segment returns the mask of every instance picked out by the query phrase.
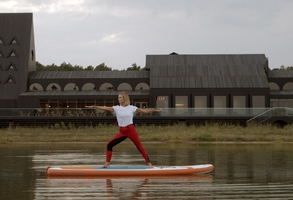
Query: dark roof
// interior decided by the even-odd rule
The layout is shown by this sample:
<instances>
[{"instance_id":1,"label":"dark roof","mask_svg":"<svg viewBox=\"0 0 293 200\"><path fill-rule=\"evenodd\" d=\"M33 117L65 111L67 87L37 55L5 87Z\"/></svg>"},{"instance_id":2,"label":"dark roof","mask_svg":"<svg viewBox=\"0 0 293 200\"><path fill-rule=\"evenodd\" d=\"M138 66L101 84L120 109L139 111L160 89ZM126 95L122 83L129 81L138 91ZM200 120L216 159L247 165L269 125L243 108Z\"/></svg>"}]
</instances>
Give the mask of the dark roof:
<instances>
[{"instance_id":1,"label":"dark roof","mask_svg":"<svg viewBox=\"0 0 293 200\"><path fill-rule=\"evenodd\" d=\"M270 93L270 95L293 95L293 90L285 90L281 91L279 90L271 90Z\"/></svg>"},{"instance_id":2,"label":"dark roof","mask_svg":"<svg viewBox=\"0 0 293 200\"><path fill-rule=\"evenodd\" d=\"M79 95L80 97L89 96L96 96L94 95L101 96L115 96L115 99L118 95L120 91L114 91L110 90L104 91L91 90L83 91L79 91L73 90L69 91L51 90L49 91L33 91L22 93L21 92L20 96L77 96ZM148 90L138 90L134 91L127 91L127 92L130 96L141 95L145 95L149 96L150 95L150 91Z\"/></svg>"},{"instance_id":3,"label":"dark roof","mask_svg":"<svg viewBox=\"0 0 293 200\"><path fill-rule=\"evenodd\" d=\"M267 59L264 54L233 54L229 55L146 55L146 68L150 70L150 87L153 88L269 88L267 79L266 70L268 68Z\"/></svg>"},{"instance_id":4,"label":"dark roof","mask_svg":"<svg viewBox=\"0 0 293 200\"><path fill-rule=\"evenodd\" d=\"M293 78L293 70L270 70L268 74L268 78Z\"/></svg>"},{"instance_id":5,"label":"dark roof","mask_svg":"<svg viewBox=\"0 0 293 200\"><path fill-rule=\"evenodd\" d=\"M114 79L121 78L149 78L149 71L36 71L34 72L30 72L29 75L29 79L101 79L108 78L106 79L112 78L116 78Z\"/></svg>"}]
</instances>

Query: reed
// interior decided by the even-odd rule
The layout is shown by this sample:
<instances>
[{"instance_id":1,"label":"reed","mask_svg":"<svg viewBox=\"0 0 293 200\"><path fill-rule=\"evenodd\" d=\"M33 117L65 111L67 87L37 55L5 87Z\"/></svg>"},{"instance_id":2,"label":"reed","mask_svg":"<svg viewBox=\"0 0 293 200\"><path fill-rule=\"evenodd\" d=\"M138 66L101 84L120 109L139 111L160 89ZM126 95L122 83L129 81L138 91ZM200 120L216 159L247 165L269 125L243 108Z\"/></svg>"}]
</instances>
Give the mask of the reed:
<instances>
[{"instance_id":1,"label":"reed","mask_svg":"<svg viewBox=\"0 0 293 200\"><path fill-rule=\"evenodd\" d=\"M164 126L146 125L136 126L138 132L142 142L167 142L172 143L195 142L293 142L293 125L289 125L282 128L269 125L249 125L245 127L236 125L224 124L209 124L207 125L197 126L193 125L189 126L181 125L170 125ZM13 142L17 143L36 142L106 142L118 132L117 126L113 125L105 125L101 124L97 126L75 126L71 124L66 126L63 124L56 124L55 126L41 127L16 127L4 129L0 129L0 143L9 143Z\"/></svg>"}]
</instances>

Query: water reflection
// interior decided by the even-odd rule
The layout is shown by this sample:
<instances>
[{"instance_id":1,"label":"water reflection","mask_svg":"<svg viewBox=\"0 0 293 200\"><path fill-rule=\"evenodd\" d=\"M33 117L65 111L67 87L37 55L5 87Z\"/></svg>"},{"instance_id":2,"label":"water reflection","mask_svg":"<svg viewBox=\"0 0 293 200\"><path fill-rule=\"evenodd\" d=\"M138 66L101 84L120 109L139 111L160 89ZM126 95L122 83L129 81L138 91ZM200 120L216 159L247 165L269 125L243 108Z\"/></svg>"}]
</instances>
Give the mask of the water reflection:
<instances>
[{"instance_id":1,"label":"water reflection","mask_svg":"<svg viewBox=\"0 0 293 200\"><path fill-rule=\"evenodd\" d=\"M36 185L37 190L36 195L36 199L47 199L53 196L57 199L64 199L65 196L68 199L79 199L87 197L87 198L100 199L118 198L123 199L134 199L142 197L154 197L159 196L168 198L174 196L178 197L179 200L182 196L192 198L194 197L194 187L197 187L205 185L211 185L213 177L209 175L202 175L202 176L168 177L156 177L146 178L138 177L108 178L104 179L94 178L82 178L62 179L58 178L42 179L37 180Z\"/></svg>"},{"instance_id":2,"label":"water reflection","mask_svg":"<svg viewBox=\"0 0 293 200\"><path fill-rule=\"evenodd\" d=\"M105 159L105 144L12 144L7 145L0 145L0 183L1 199L110 199L154 199L158 198L167 199L266 199L274 198L279 199L284 198L288 199L293 198L292 188L293 184L293 173L292 144L145 144L153 164L158 166L167 165L185 165L210 163L215 166L214 171L208 175L176 177L127 177L119 178L115 177L99 178L46 178L44 171L48 165L84 165L103 164ZM125 143L115 147L113 157L113 164L126 165L145 165L144 161L140 154L132 144Z\"/></svg>"}]
</instances>

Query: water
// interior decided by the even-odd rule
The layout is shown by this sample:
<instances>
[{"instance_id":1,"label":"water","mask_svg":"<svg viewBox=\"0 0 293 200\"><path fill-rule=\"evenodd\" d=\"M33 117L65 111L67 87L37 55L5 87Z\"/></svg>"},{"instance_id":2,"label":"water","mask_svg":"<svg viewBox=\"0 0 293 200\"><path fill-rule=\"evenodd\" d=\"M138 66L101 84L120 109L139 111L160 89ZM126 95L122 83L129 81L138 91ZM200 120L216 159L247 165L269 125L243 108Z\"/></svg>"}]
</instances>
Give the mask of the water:
<instances>
[{"instance_id":1,"label":"water","mask_svg":"<svg viewBox=\"0 0 293 200\"><path fill-rule=\"evenodd\" d=\"M67 143L63 144L49 144L0 144L0 185L1 199L20 199L24 200L39 199L155 199L293 199L293 173L292 144L160 144L144 144L154 165L161 166L171 165L214 164L215 170L211 173L202 175L169 177L138 177L74 178L45 178L45 168L50 165L103 164L105 159L105 143L88 144L84 143L76 144ZM114 148L112 164L121 165L145 165L144 160L132 143L125 142Z\"/></svg>"}]
</instances>

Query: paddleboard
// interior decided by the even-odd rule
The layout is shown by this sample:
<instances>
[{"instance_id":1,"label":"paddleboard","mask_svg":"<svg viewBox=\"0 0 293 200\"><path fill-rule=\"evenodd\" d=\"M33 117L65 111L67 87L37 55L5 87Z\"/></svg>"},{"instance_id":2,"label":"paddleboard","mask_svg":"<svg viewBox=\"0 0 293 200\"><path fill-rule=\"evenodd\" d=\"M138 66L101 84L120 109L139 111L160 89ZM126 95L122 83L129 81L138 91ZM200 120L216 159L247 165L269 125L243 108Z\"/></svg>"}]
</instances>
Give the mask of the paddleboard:
<instances>
[{"instance_id":1,"label":"paddleboard","mask_svg":"<svg viewBox=\"0 0 293 200\"><path fill-rule=\"evenodd\" d=\"M101 168L101 166L92 165L88 166L82 165L54 166L48 166L46 170L47 176L102 176L167 176L186 175L199 174L211 172L214 168L214 166L210 164L201 164L203 165L179 166L175 166L155 167L151 168L147 166L111 166L108 168Z\"/></svg>"}]
</instances>

